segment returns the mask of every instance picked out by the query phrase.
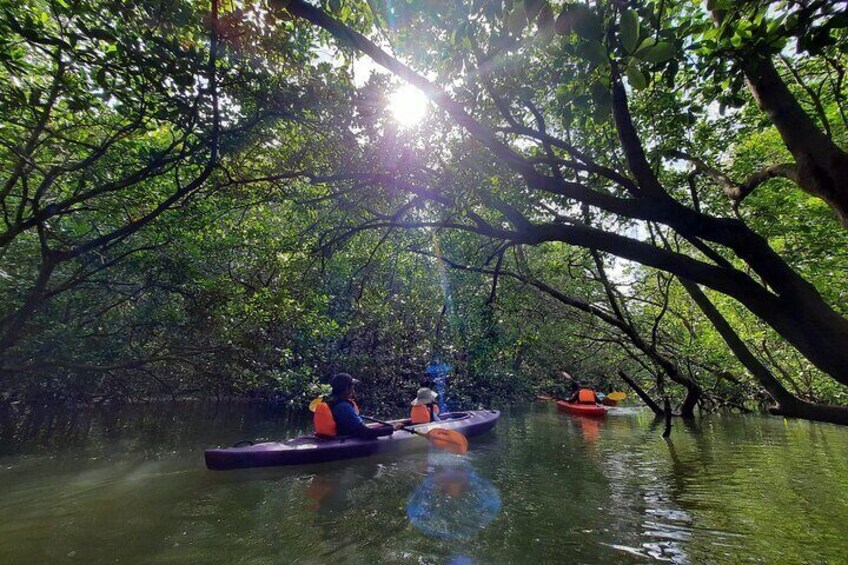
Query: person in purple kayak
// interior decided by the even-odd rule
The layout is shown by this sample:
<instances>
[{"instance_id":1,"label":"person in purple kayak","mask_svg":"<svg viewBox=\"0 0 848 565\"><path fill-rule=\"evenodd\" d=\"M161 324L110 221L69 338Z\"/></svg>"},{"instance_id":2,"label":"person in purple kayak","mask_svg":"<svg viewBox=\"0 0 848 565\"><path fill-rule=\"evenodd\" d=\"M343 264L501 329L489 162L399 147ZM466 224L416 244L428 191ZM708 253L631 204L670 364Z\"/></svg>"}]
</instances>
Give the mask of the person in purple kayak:
<instances>
[{"instance_id":1,"label":"person in purple kayak","mask_svg":"<svg viewBox=\"0 0 848 565\"><path fill-rule=\"evenodd\" d=\"M358 408L353 400L355 385L360 382L347 373L342 372L335 375L331 380L332 394L329 403L338 436L352 436L364 439L375 439L379 437L391 435L395 430L400 428L403 424L397 424L393 426L387 426L383 425L375 427L366 426L359 414Z\"/></svg>"}]
</instances>

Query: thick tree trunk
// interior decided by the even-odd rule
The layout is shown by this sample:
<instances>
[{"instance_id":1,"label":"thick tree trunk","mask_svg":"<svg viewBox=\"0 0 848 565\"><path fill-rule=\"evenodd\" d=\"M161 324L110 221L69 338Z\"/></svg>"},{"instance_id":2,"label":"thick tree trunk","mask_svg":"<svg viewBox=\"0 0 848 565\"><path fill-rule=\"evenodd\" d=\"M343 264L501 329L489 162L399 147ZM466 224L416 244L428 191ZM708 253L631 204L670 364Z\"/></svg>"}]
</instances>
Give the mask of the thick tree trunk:
<instances>
[{"instance_id":1,"label":"thick tree trunk","mask_svg":"<svg viewBox=\"0 0 848 565\"><path fill-rule=\"evenodd\" d=\"M836 406L816 404L811 403L798 399L791 403L787 402L780 405L769 410L770 413L786 417L825 422L842 425L848 425L848 409L841 406Z\"/></svg>"},{"instance_id":2,"label":"thick tree trunk","mask_svg":"<svg viewBox=\"0 0 848 565\"><path fill-rule=\"evenodd\" d=\"M702 394L701 387L696 385L687 387L687 393L681 406L680 413L681 418L687 419L691 419L695 416L694 411Z\"/></svg>"},{"instance_id":3,"label":"thick tree trunk","mask_svg":"<svg viewBox=\"0 0 848 565\"><path fill-rule=\"evenodd\" d=\"M28 320L44 301L46 296L47 286L56 267L56 263L48 257L42 265L35 283L21 306L15 311L10 313L0 321L0 358L20 341L23 336L23 329Z\"/></svg>"},{"instance_id":4,"label":"thick tree trunk","mask_svg":"<svg viewBox=\"0 0 848 565\"><path fill-rule=\"evenodd\" d=\"M670 400L668 395L664 395L663 400L664 411L665 419L665 427L661 437L666 438L670 436L672 428L672 418Z\"/></svg>"},{"instance_id":5,"label":"thick tree trunk","mask_svg":"<svg viewBox=\"0 0 848 565\"><path fill-rule=\"evenodd\" d=\"M786 146L796 160L798 185L807 192L824 200L836 213L843 226L848 227L848 154L835 144L815 123L803 109L782 79L770 59L754 56L744 62L744 70L748 86L759 107L766 113L779 132Z\"/></svg>"},{"instance_id":6,"label":"thick tree trunk","mask_svg":"<svg viewBox=\"0 0 848 565\"><path fill-rule=\"evenodd\" d=\"M790 393L771 372L768 368L759 361L701 289L694 283L685 279L679 279L688 293L717 330L729 347L737 357L776 402L777 406L771 409L770 413L791 417L848 425L848 408L839 406L831 406L810 403L799 399Z\"/></svg>"},{"instance_id":7,"label":"thick tree trunk","mask_svg":"<svg viewBox=\"0 0 848 565\"><path fill-rule=\"evenodd\" d=\"M782 79L769 56L753 52L740 59L748 88L761 110L767 114L781 136L786 147L795 158L797 171L794 179L803 190L822 199L833 209L843 226L848 227L848 154L835 144L805 111ZM726 17L732 17L730 12L712 11L712 18L720 26Z\"/></svg>"}]
</instances>

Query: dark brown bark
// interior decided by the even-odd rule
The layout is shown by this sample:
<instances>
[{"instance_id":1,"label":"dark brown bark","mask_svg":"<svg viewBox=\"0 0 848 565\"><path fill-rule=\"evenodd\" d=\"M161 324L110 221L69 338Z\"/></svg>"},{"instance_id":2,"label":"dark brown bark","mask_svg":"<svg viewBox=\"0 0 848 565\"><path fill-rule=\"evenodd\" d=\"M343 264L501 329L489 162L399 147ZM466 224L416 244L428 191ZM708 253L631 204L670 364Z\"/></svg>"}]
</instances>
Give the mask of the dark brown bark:
<instances>
[{"instance_id":1,"label":"dark brown bark","mask_svg":"<svg viewBox=\"0 0 848 565\"><path fill-rule=\"evenodd\" d=\"M652 411L655 415L659 417L664 415L664 410L638 385L639 384L620 369L618 373L620 377Z\"/></svg>"},{"instance_id":2,"label":"dark brown bark","mask_svg":"<svg viewBox=\"0 0 848 565\"><path fill-rule=\"evenodd\" d=\"M763 169L752 174L741 183L736 182L723 172L711 166L699 158L678 150L672 150L667 153L668 156L689 161L695 166L692 174L702 173L707 175L720 185L725 194L731 199L733 208L737 209L744 199L763 183L773 178L785 178L798 183L798 167L793 163L787 163L768 166ZM689 181L695 207L698 208L698 199L691 175Z\"/></svg>"},{"instance_id":3,"label":"dark brown bark","mask_svg":"<svg viewBox=\"0 0 848 565\"><path fill-rule=\"evenodd\" d=\"M762 286L741 270L713 265L612 233L574 224L520 225L517 231L480 225L470 226L460 223L418 222L396 223L408 227L438 226L461 229L520 243L535 244L546 241L557 241L600 250L687 278L735 298L779 333L817 367L841 383L848 384L848 323L823 300L814 287L796 273L769 246L765 240L739 221L701 214L673 200L664 190L646 159L627 106L626 93L618 80L613 87L613 110L619 137L629 168L636 178L638 197L623 198L592 190L578 183L561 181L541 174L525 159L500 140L493 131L477 121L444 92L385 52L366 38L303 0L288 0L279 4L293 14L322 27L349 47L366 54L379 64L421 89L462 127L510 168L523 176L529 188L555 193L627 218L658 222L671 227L688 240L704 240L725 246L749 266L766 284Z\"/></svg>"},{"instance_id":4,"label":"dark brown bark","mask_svg":"<svg viewBox=\"0 0 848 565\"><path fill-rule=\"evenodd\" d=\"M693 383L694 386L691 385L687 387L687 393L680 408L680 416L685 419L690 419L694 418L694 411L702 395L702 389L695 383Z\"/></svg>"},{"instance_id":5,"label":"dark brown bark","mask_svg":"<svg viewBox=\"0 0 848 565\"><path fill-rule=\"evenodd\" d=\"M765 112L780 134L784 144L795 159L797 185L807 192L824 200L834 211L844 227L848 227L848 156L815 122L804 110L781 77L769 55L751 50L737 56L743 70L748 88L760 109ZM712 11L712 18L720 26L726 17L733 17L732 12Z\"/></svg>"},{"instance_id":6,"label":"dark brown bark","mask_svg":"<svg viewBox=\"0 0 848 565\"><path fill-rule=\"evenodd\" d=\"M777 406L770 410L773 414L848 425L848 407L822 405L803 401L790 393L765 365L760 362L734 330L715 306L697 285L685 279L679 279L688 293L717 330L731 350L754 377L776 402Z\"/></svg>"},{"instance_id":7,"label":"dark brown bark","mask_svg":"<svg viewBox=\"0 0 848 565\"><path fill-rule=\"evenodd\" d=\"M805 191L822 199L834 210L843 226L848 227L848 154L833 142L812 120L789 90L770 59L763 56L752 56L744 62L744 70L748 86L758 105L768 116L779 132L787 148L796 160L798 185Z\"/></svg>"},{"instance_id":8,"label":"dark brown bark","mask_svg":"<svg viewBox=\"0 0 848 565\"><path fill-rule=\"evenodd\" d=\"M50 256L45 256L37 278L22 305L16 310L5 317L0 323L2 330L2 337L0 337L0 356L19 342L22 337L23 330L27 322L36 310L42 305L46 298L48 283L57 265Z\"/></svg>"}]
</instances>

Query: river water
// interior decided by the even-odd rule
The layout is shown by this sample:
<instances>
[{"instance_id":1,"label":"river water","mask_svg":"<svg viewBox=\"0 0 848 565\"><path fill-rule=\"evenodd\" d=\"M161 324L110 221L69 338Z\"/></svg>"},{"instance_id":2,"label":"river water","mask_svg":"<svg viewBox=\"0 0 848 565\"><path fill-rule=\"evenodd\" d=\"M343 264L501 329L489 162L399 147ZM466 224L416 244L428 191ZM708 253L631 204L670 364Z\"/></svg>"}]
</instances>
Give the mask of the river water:
<instances>
[{"instance_id":1,"label":"river water","mask_svg":"<svg viewBox=\"0 0 848 565\"><path fill-rule=\"evenodd\" d=\"M653 563L848 563L848 428L758 416L713 415L686 427L677 421L669 442L662 439L648 412L624 408L600 422L558 414L549 404L507 407L494 433L471 440L471 451L463 458L429 450L315 466L217 472L204 469L202 448L250 438L278 438L306 432L308 422L300 416L286 417L264 406L177 404L88 411L54 409L0 417L0 563L269 563Z\"/></svg>"}]
</instances>

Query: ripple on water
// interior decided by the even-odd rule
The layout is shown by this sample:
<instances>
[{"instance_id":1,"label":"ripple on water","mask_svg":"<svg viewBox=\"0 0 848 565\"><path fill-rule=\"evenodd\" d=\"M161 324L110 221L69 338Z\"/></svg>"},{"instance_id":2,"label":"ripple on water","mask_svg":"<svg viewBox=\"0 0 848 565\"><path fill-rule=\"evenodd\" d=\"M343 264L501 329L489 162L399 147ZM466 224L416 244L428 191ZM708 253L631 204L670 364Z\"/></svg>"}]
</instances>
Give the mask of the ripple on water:
<instances>
[{"instance_id":1,"label":"ripple on water","mask_svg":"<svg viewBox=\"0 0 848 565\"><path fill-rule=\"evenodd\" d=\"M58 562L185 563L517 563L540 562L619 563L669 562L674 563L844 563L848 508L848 430L831 426L766 418L714 416L688 426L676 421L670 442L663 441L643 411L616 410L604 421L587 421L538 407L507 409L494 434L474 440L462 466L452 469L426 451L301 468L213 473L204 470L200 448L232 438L285 433L273 429L283 423L268 416L228 415L218 423L205 415L196 422L186 415L173 430L147 415L142 419L158 431L150 437L126 415L123 431L98 436L104 426L80 425L94 435L76 436L72 448L45 437L46 445L0 459L0 563ZM427 511L406 513L422 501ZM290 427L291 435L304 428L298 422ZM478 482L494 490L468 488ZM499 512L489 505L499 495Z\"/></svg>"}]
</instances>

